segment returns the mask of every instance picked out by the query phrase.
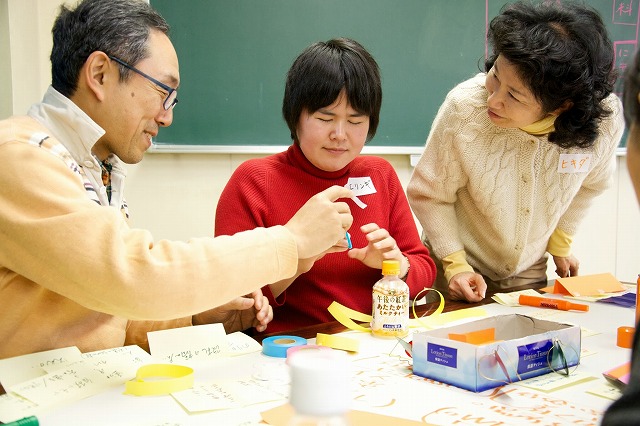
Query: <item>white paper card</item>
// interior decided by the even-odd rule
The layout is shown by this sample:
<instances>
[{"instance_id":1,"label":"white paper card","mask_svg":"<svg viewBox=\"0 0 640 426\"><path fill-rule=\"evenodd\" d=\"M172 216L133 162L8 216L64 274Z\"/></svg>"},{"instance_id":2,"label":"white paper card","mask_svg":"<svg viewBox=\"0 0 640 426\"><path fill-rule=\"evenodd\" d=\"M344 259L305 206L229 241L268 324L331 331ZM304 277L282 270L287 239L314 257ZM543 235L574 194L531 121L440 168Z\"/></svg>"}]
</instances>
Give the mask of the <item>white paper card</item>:
<instances>
[{"instance_id":1,"label":"white paper card","mask_svg":"<svg viewBox=\"0 0 640 426\"><path fill-rule=\"evenodd\" d=\"M540 297L540 294L536 291L532 289L528 289L509 293L497 293L491 298L495 301L500 304L507 306L519 306L519 295L529 295L537 297Z\"/></svg>"},{"instance_id":2,"label":"white paper card","mask_svg":"<svg viewBox=\"0 0 640 426\"><path fill-rule=\"evenodd\" d=\"M236 356L256 352L260 352L262 348L261 344L254 339L247 335L241 332L235 332L228 335L227 336L229 347L229 356Z\"/></svg>"},{"instance_id":3,"label":"white paper card","mask_svg":"<svg viewBox=\"0 0 640 426\"><path fill-rule=\"evenodd\" d=\"M194 360L198 360L216 358L229 355L229 346L224 328L221 323L203 325L179 328L156 331L147 333L151 355L162 362L184 364Z\"/></svg>"},{"instance_id":4,"label":"white paper card","mask_svg":"<svg viewBox=\"0 0 640 426\"><path fill-rule=\"evenodd\" d=\"M57 368L68 363L77 361L82 359L82 355L79 349L75 346L41 352L15 357L0 360L0 382L5 389L19 383L45 375L49 371Z\"/></svg>"},{"instance_id":5,"label":"white paper card","mask_svg":"<svg viewBox=\"0 0 640 426\"><path fill-rule=\"evenodd\" d=\"M513 383L518 386L522 386L546 392L548 392L565 387L574 385L578 383L590 380L595 380L596 378L586 373L578 371L574 371L568 376L567 376L553 372Z\"/></svg>"},{"instance_id":6,"label":"white paper card","mask_svg":"<svg viewBox=\"0 0 640 426\"><path fill-rule=\"evenodd\" d=\"M13 422L38 413L38 405L31 402L13 393L7 393L0 396L0 421L4 423Z\"/></svg>"},{"instance_id":7,"label":"white paper card","mask_svg":"<svg viewBox=\"0 0 640 426\"><path fill-rule=\"evenodd\" d=\"M80 360L66 365L45 375L12 386L8 390L41 406L50 406L65 402L72 402L98 393L112 386L120 385L135 377L138 368L152 358L139 348L135 347L116 348L98 352Z\"/></svg>"},{"instance_id":8,"label":"white paper card","mask_svg":"<svg viewBox=\"0 0 640 426\"><path fill-rule=\"evenodd\" d=\"M286 395L280 394L272 391L260 385L258 381L251 379L242 380L219 382L195 386L191 389L173 393L172 396L186 409L190 412L217 410L235 408L240 408L255 404L280 400L286 400Z\"/></svg>"}]
</instances>

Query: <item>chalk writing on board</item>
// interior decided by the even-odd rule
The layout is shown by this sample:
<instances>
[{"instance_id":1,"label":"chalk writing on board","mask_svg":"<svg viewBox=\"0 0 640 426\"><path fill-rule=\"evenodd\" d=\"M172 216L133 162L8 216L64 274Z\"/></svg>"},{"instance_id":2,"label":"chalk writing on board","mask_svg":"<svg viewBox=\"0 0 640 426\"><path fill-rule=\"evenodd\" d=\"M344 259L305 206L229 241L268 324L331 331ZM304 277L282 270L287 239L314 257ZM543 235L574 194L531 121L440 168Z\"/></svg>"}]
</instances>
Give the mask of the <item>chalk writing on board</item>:
<instances>
[{"instance_id":1,"label":"chalk writing on board","mask_svg":"<svg viewBox=\"0 0 640 426\"><path fill-rule=\"evenodd\" d=\"M619 77L623 75L626 68L630 63L634 56L638 44L640 8L637 2L630 0L610 0L610 2L603 2L596 7L596 2L594 5L601 15L609 31L615 53L614 68L618 70ZM623 79L618 77L613 92L620 96L622 92ZM486 5L489 9L489 3L494 3L490 6L494 10L502 5L503 1L490 0Z\"/></svg>"}]
</instances>

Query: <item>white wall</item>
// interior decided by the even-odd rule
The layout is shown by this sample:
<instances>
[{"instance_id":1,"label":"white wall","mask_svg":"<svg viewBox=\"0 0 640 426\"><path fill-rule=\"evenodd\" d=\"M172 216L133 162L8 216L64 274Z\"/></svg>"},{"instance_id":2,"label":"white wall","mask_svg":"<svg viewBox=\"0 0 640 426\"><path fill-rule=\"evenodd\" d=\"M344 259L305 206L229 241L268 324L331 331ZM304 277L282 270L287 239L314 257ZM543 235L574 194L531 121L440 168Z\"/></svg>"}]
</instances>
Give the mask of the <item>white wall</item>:
<instances>
[{"instance_id":1,"label":"white wall","mask_svg":"<svg viewBox=\"0 0 640 426\"><path fill-rule=\"evenodd\" d=\"M142 162L128 168L127 200L133 213L132 225L152 230L156 238L185 239L196 236L209 235L213 232L213 221L216 203L225 184L232 172L241 162L261 155L213 154L169 154L149 153ZM580 261L582 274L610 272L623 281L634 282L640 270L638 250L640 243L640 216L632 187L627 172L625 156L619 156L614 186L597 198L592 207L585 215L584 220L574 241L573 251ZM412 171L408 155L384 155L394 166L405 189ZM554 266L550 261L549 277L555 277Z\"/></svg>"},{"instance_id":2,"label":"white wall","mask_svg":"<svg viewBox=\"0 0 640 426\"><path fill-rule=\"evenodd\" d=\"M25 112L32 103L41 99L43 93L51 80L49 56L52 44L51 33L51 28L61 2L53 0L0 0L0 27L9 44L7 49L0 47L0 70L4 86L6 81L12 81L10 89L1 89L8 96L0 106L0 111L3 115L18 114ZM12 110L6 109L10 105ZM8 79L5 73L9 73Z\"/></svg>"},{"instance_id":3,"label":"white wall","mask_svg":"<svg viewBox=\"0 0 640 426\"><path fill-rule=\"evenodd\" d=\"M188 154L148 153L140 164L128 166L127 198L132 214L132 226L149 228L157 239L165 238L185 240L195 236L212 235L215 208L219 195L232 172L242 161L262 155L236 154ZM622 281L635 282L640 269L639 247L640 243L640 216L636 199L626 168L626 157L618 156L618 167L614 186L595 200L593 207L587 212L573 244L574 254L581 260L581 274L611 272ZM0 33L0 64L11 64L10 89L0 89L0 94L9 91L13 94L12 110L8 111L0 105L0 119L9 115L24 113L30 104L39 101L50 80L48 55L51 45L50 29L60 1L56 0L0 0L0 28L9 28L9 49L3 47L3 39ZM412 170L408 155L383 155L395 168L405 189ZM0 65L1 80L5 80L7 65ZM554 277L553 266L550 261L548 277Z\"/></svg>"}]
</instances>

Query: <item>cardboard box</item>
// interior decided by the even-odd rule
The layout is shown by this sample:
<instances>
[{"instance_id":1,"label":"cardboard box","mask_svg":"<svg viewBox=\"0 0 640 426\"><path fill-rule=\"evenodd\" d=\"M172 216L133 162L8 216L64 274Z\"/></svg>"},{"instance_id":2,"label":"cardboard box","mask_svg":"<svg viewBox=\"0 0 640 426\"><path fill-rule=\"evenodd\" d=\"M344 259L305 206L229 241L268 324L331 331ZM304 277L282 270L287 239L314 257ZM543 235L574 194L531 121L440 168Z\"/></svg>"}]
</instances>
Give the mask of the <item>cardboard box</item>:
<instances>
[{"instance_id":1,"label":"cardboard box","mask_svg":"<svg viewBox=\"0 0 640 426\"><path fill-rule=\"evenodd\" d=\"M446 383L465 389L478 392L554 371L565 372L565 367L571 367L579 364L581 347L581 334L579 326L538 319L523 315L512 314L496 316L459 325L414 334L412 347L413 367L414 374ZM490 335L493 339L481 344L467 343L471 340L460 339L460 334L469 336Z\"/></svg>"}]
</instances>

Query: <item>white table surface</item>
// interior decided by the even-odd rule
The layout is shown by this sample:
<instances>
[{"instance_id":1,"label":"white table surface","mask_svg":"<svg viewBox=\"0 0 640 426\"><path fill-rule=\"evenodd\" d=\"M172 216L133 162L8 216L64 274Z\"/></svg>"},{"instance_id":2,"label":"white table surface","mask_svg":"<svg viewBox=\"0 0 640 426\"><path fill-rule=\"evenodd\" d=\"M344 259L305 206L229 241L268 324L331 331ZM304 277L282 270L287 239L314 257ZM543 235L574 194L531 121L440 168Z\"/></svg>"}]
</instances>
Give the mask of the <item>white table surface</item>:
<instances>
[{"instance_id":1,"label":"white table surface","mask_svg":"<svg viewBox=\"0 0 640 426\"><path fill-rule=\"evenodd\" d=\"M591 354L582 358L578 371L590 373L595 379L577 384L567 388L546 393L511 384L496 390L474 393L451 386L433 382L411 374L409 359L395 341L376 338L367 333L348 331L342 334L360 340L360 352L351 356L354 364L354 394L353 409L406 418L433 424L477 424L489 425L506 424L568 424L578 419L583 420L581 424L598 423L601 415L612 401L586 392L605 381L602 372L630 360L630 350L616 346L617 327L633 325L634 310L605 303L590 303L590 312L559 311L530 307L507 307L493 303L483 307L491 315L517 313L528 314L554 321L578 324L585 329L582 346ZM285 399L238 409L189 414L171 396L141 397L123 395L124 385L72 404L38 414L41 426L80 424L103 425L251 425L260 423L260 412L285 403ZM196 383L205 383L215 380L255 377L264 379L276 389L287 389L288 371L283 359L267 357L259 352L232 358L226 358L194 365Z\"/></svg>"}]
</instances>

